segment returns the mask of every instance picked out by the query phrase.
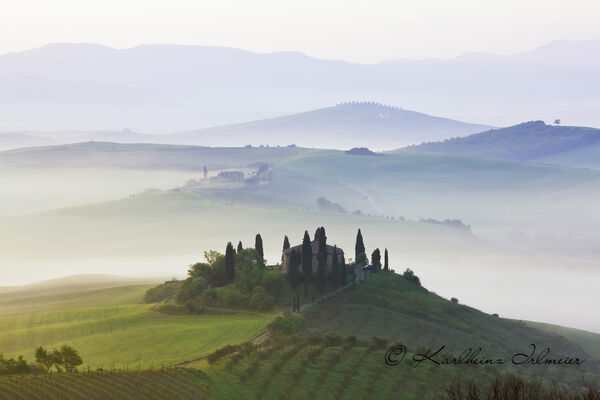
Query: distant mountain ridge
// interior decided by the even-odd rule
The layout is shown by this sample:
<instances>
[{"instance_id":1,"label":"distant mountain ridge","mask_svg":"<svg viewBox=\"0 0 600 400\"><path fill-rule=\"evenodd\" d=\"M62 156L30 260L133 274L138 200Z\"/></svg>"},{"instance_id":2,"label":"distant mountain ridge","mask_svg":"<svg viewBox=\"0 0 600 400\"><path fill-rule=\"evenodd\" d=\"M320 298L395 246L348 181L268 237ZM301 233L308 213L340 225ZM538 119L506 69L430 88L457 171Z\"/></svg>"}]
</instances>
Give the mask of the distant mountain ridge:
<instances>
[{"instance_id":1,"label":"distant mountain ridge","mask_svg":"<svg viewBox=\"0 0 600 400\"><path fill-rule=\"evenodd\" d=\"M371 149L388 149L425 140L437 140L454 136L463 136L489 128L489 126L462 122L445 118L431 116L426 114L374 102L347 102L333 106L291 115L225 126L210 128L184 133L172 135L170 139L184 144L239 146L250 144L286 145L295 144L304 147L347 149L354 147L367 147Z\"/></svg>"},{"instance_id":2,"label":"distant mountain ridge","mask_svg":"<svg viewBox=\"0 0 600 400\"><path fill-rule=\"evenodd\" d=\"M437 140L455 136L462 136L488 129L489 126L462 122L372 102L349 102L296 114L229 125L219 126L182 133L161 135L134 132L128 129L117 131L78 131L52 132L28 131L22 135L22 141L18 133L0 134L0 150L24 147L57 144L68 144L91 141L123 143L142 143L214 146L218 147L227 146L264 145L285 146L293 144L304 147L319 148L348 149L352 147L368 147L372 149L391 149L428 140Z\"/></svg>"},{"instance_id":3,"label":"distant mountain ridge","mask_svg":"<svg viewBox=\"0 0 600 400\"><path fill-rule=\"evenodd\" d=\"M600 129L585 127L559 126L548 125L541 121L531 121L509 127L490 130L460 138L454 138L443 141L426 143L407 147L394 151L396 153L433 153L450 154L522 161L543 160L551 162L553 157L566 154L578 149L593 147L600 144Z\"/></svg>"},{"instance_id":4,"label":"distant mountain ridge","mask_svg":"<svg viewBox=\"0 0 600 400\"><path fill-rule=\"evenodd\" d=\"M561 119L582 125L600 125L600 82L597 78L600 67L600 40L575 42L559 41L527 53L513 56L474 54L443 60L394 60L371 65L318 59L294 52L260 54L232 48L202 46L146 45L120 50L98 45L60 43L0 56L0 131L29 130L119 130L126 128L154 133L181 131L272 117L322 107L348 99L368 99L462 120L501 126L528 119Z\"/></svg>"}]
</instances>

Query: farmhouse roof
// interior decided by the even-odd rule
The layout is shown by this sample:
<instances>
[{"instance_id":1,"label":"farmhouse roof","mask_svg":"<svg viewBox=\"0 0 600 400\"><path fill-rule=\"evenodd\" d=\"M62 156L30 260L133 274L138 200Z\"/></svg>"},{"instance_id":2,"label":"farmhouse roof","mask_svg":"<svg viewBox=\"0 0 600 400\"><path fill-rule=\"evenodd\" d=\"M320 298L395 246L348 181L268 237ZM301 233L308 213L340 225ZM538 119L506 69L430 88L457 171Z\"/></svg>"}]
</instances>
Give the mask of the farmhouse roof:
<instances>
[{"instance_id":1,"label":"farmhouse roof","mask_svg":"<svg viewBox=\"0 0 600 400\"><path fill-rule=\"evenodd\" d=\"M316 239L311 242L312 254L314 255L318 254L319 248L319 243ZM285 255L288 255L292 250L296 250L297 252L301 252L302 250L302 244L288 248L283 251ZM326 245L328 255L329 254L333 254L334 246L328 245ZM344 250L338 247L337 249L337 253L340 254L344 254Z\"/></svg>"}]
</instances>

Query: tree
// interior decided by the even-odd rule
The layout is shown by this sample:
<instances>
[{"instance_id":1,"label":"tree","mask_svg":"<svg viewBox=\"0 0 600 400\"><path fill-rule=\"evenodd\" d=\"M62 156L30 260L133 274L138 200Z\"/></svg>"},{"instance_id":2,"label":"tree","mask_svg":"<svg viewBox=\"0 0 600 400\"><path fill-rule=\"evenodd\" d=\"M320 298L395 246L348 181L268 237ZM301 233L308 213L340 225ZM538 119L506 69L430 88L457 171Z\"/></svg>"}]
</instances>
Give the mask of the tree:
<instances>
[{"instance_id":1,"label":"tree","mask_svg":"<svg viewBox=\"0 0 600 400\"><path fill-rule=\"evenodd\" d=\"M317 228L314 235L314 239L315 241L319 241L320 236L321 232L321 228L319 227L317 227Z\"/></svg>"},{"instance_id":2,"label":"tree","mask_svg":"<svg viewBox=\"0 0 600 400\"><path fill-rule=\"evenodd\" d=\"M326 283L326 272L328 255L327 248L325 231L324 227L318 228L318 243L317 266L317 272L319 292L321 296L324 295Z\"/></svg>"},{"instance_id":3,"label":"tree","mask_svg":"<svg viewBox=\"0 0 600 400\"><path fill-rule=\"evenodd\" d=\"M298 270L300 263L300 258L296 250L292 250L289 257L289 262L287 274L288 276L288 281L293 292L292 311L299 311L299 296L297 292L300 282L299 270Z\"/></svg>"},{"instance_id":4,"label":"tree","mask_svg":"<svg viewBox=\"0 0 600 400\"><path fill-rule=\"evenodd\" d=\"M385 248L384 253L384 269L385 271L389 271L389 261L388 252L387 248Z\"/></svg>"},{"instance_id":5,"label":"tree","mask_svg":"<svg viewBox=\"0 0 600 400\"><path fill-rule=\"evenodd\" d=\"M257 234L255 240L255 248L259 255L264 259L263 243L262 238L260 234Z\"/></svg>"},{"instance_id":6,"label":"tree","mask_svg":"<svg viewBox=\"0 0 600 400\"><path fill-rule=\"evenodd\" d=\"M283 249L281 261L281 264L283 267L285 255L285 250L289 248L290 248L290 243L288 238L286 234L284 237L283 245Z\"/></svg>"},{"instance_id":7,"label":"tree","mask_svg":"<svg viewBox=\"0 0 600 400\"><path fill-rule=\"evenodd\" d=\"M61 352L57 349L55 349L49 354L49 358L52 360L53 364L57 371L61 372L63 369L63 363L62 356Z\"/></svg>"},{"instance_id":8,"label":"tree","mask_svg":"<svg viewBox=\"0 0 600 400\"><path fill-rule=\"evenodd\" d=\"M356 236L355 253L355 261L358 266L362 266L366 265L368 261L366 257L365 248L361 231L362 230L358 229L357 238Z\"/></svg>"},{"instance_id":9,"label":"tree","mask_svg":"<svg viewBox=\"0 0 600 400\"><path fill-rule=\"evenodd\" d=\"M345 286L347 282L347 278L348 268L345 263L345 262L343 255L341 259L340 270L340 284L343 286Z\"/></svg>"},{"instance_id":10,"label":"tree","mask_svg":"<svg viewBox=\"0 0 600 400\"><path fill-rule=\"evenodd\" d=\"M67 345L63 345L60 350L60 354L62 359L62 364L67 372L75 371L77 366L82 365L83 361L77 350Z\"/></svg>"},{"instance_id":11,"label":"tree","mask_svg":"<svg viewBox=\"0 0 600 400\"><path fill-rule=\"evenodd\" d=\"M234 282L235 276L235 268L234 263L235 251L233 247L231 242L228 242L226 247L225 258L225 268L226 282L230 283Z\"/></svg>"},{"instance_id":12,"label":"tree","mask_svg":"<svg viewBox=\"0 0 600 400\"><path fill-rule=\"evenodd\" d=\"M561 124L561 120L559 119L555 119L554 122L554 124L558 126L559 125Z\"/></svg>"},{"instance_id":13,"label":"tree","mask_svg":"<svg viewBox=\"0 0 600 400\"><path fill-rule=\"evenodd\" d=\"M305 232L302 245L301 258L302 272L304 276L305 286L305 299L309 298L308 297L308 284L312 274L312 248L310 239L309 235L306 230Z\"/></svg>"},{"instance_id":14,"label":"tree","mask_svg":"<svg viewBox=\"0 0 600 400\"><path fill-rule=\"evenodd\" d=\"M283 250L285 250L289 248L290 248L290 243L287 235L285 235L284 238L283 246Z\"/></svg>"},{"instance_id":15,"label":"tree","mask_svg":"<svg viewBox=\"0 0 600 400\"><path fill-rule=\"evenodd\" d=\"M239 253L243 250L243 246L241 241L240 240L237 246L237 253Z\"/></svg>"},{"instance_id":16,"label":"tree","mask_svg":"<svg viewBox=\"0 0 600 400\"><path fill-rule=\"evenodd\" d=\"M340 270L338 260L337 246L335 245L334 245L331 268L331 281L334 287L340 285L341 281Z\"/></svg>"},{"instance_id":17,"label":"tree","mask_svg":"<svg viewBox=\"0 0 600 400\"><path fill-rule=\"evenodd\" d=\"M376 248L372 253L371 257L371 261L372 265L376 268L376 272L377 271L381 270L381 254L379 248Z\"/></svg>"},{"instance_id":18,"label":"tree","mask_svg":"<svg viewBox=\"0 0 600 400\"><path fill-rule=\"evenodd\" d=\"M404 272L402 276L403 276L403 278L420 286L420 278L414 274L414 272L409 268L407 268Z\"/></svg>"},{"instance_id":19,"label":"tree","mask_svg":"<svg viewBox=\"0 0 600 400\"><path fill-rule=\"evenodd\" d=\"M49 372L55 362L54 361L50 356L49 352L43 347L41 346L35 349L35 359L37 363L42 365L46 368L46 372Z\"/></svg>"},{"instance_id":20,"label":"tree","mask_svg":"<svg viewBox=\"0 0 600 400\"><path fill-rule=\"evenodd\" d=\"M203 168L203 175L206 180L208 172L206 165L204 165Z\"/></svg>"}]
</instances>

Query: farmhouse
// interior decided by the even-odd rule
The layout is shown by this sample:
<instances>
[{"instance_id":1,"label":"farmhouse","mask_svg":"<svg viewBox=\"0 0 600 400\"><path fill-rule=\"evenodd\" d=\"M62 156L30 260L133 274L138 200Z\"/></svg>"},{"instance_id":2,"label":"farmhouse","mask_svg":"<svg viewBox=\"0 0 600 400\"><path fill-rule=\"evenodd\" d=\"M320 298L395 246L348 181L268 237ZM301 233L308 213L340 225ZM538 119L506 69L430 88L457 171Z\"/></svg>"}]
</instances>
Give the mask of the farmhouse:
<instances>
[{"instance_id":1,"label":"farmhouse","mask_svg":"<svg viewBox=\"0 0 600 400\"><path fill-rule=\"evenodd\" d=\"M282 266L282 271L287 272L288 261L292 250L296 250L299 255L302 253L302 245L297 245L284 250L283 249ZM312 253L313 274L315 274L317 270L318 263L319 241L314 239L311 243ZM334 246L326 245L327 251L327 260L326 271L331 271L332 263L333 258ZM337 248L337 253L338 265L341 265L344 256L344 252L342 248Z\"/></svg>"},{"instance_id":2,"label":"farmhouse","mask_svg":"<svg viewBox=\"0 0 600 400\"><path fill-rule=\"evenodd\" d=\"M210 179L211 183L218 182L224 183L227 182L241 182L244 180L244 176L243 172L239 171L221 171L217 176Z\"/></svg>"}]
</instances>

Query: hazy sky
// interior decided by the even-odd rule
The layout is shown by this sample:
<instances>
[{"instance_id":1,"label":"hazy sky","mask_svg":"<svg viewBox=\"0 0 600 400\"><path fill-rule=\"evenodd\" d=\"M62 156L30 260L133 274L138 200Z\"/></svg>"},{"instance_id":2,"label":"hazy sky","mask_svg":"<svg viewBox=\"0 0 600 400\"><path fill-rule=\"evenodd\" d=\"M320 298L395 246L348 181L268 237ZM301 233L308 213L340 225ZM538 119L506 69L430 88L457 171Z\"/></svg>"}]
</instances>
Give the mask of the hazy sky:
<instances>
[{"instance_id":1,"label":"hazy sky","mask_svg":"<svg viewBox=\"0 0 600 400\"><path fill-rule=\"evenodd\" d=\"M23 50L52 42L93 42L121 48L150 43L163 43L229 46L261 52L284 50L300 51L319 58L334 58L369 63L391 58L449 57L471 51L481 51L506 54L523 52L557 39L583 40L600 38L600 0L391 0L295 0L291 1L273 0L55 0L0 0L0 53Z\"/></svg>"}]
</instances>

